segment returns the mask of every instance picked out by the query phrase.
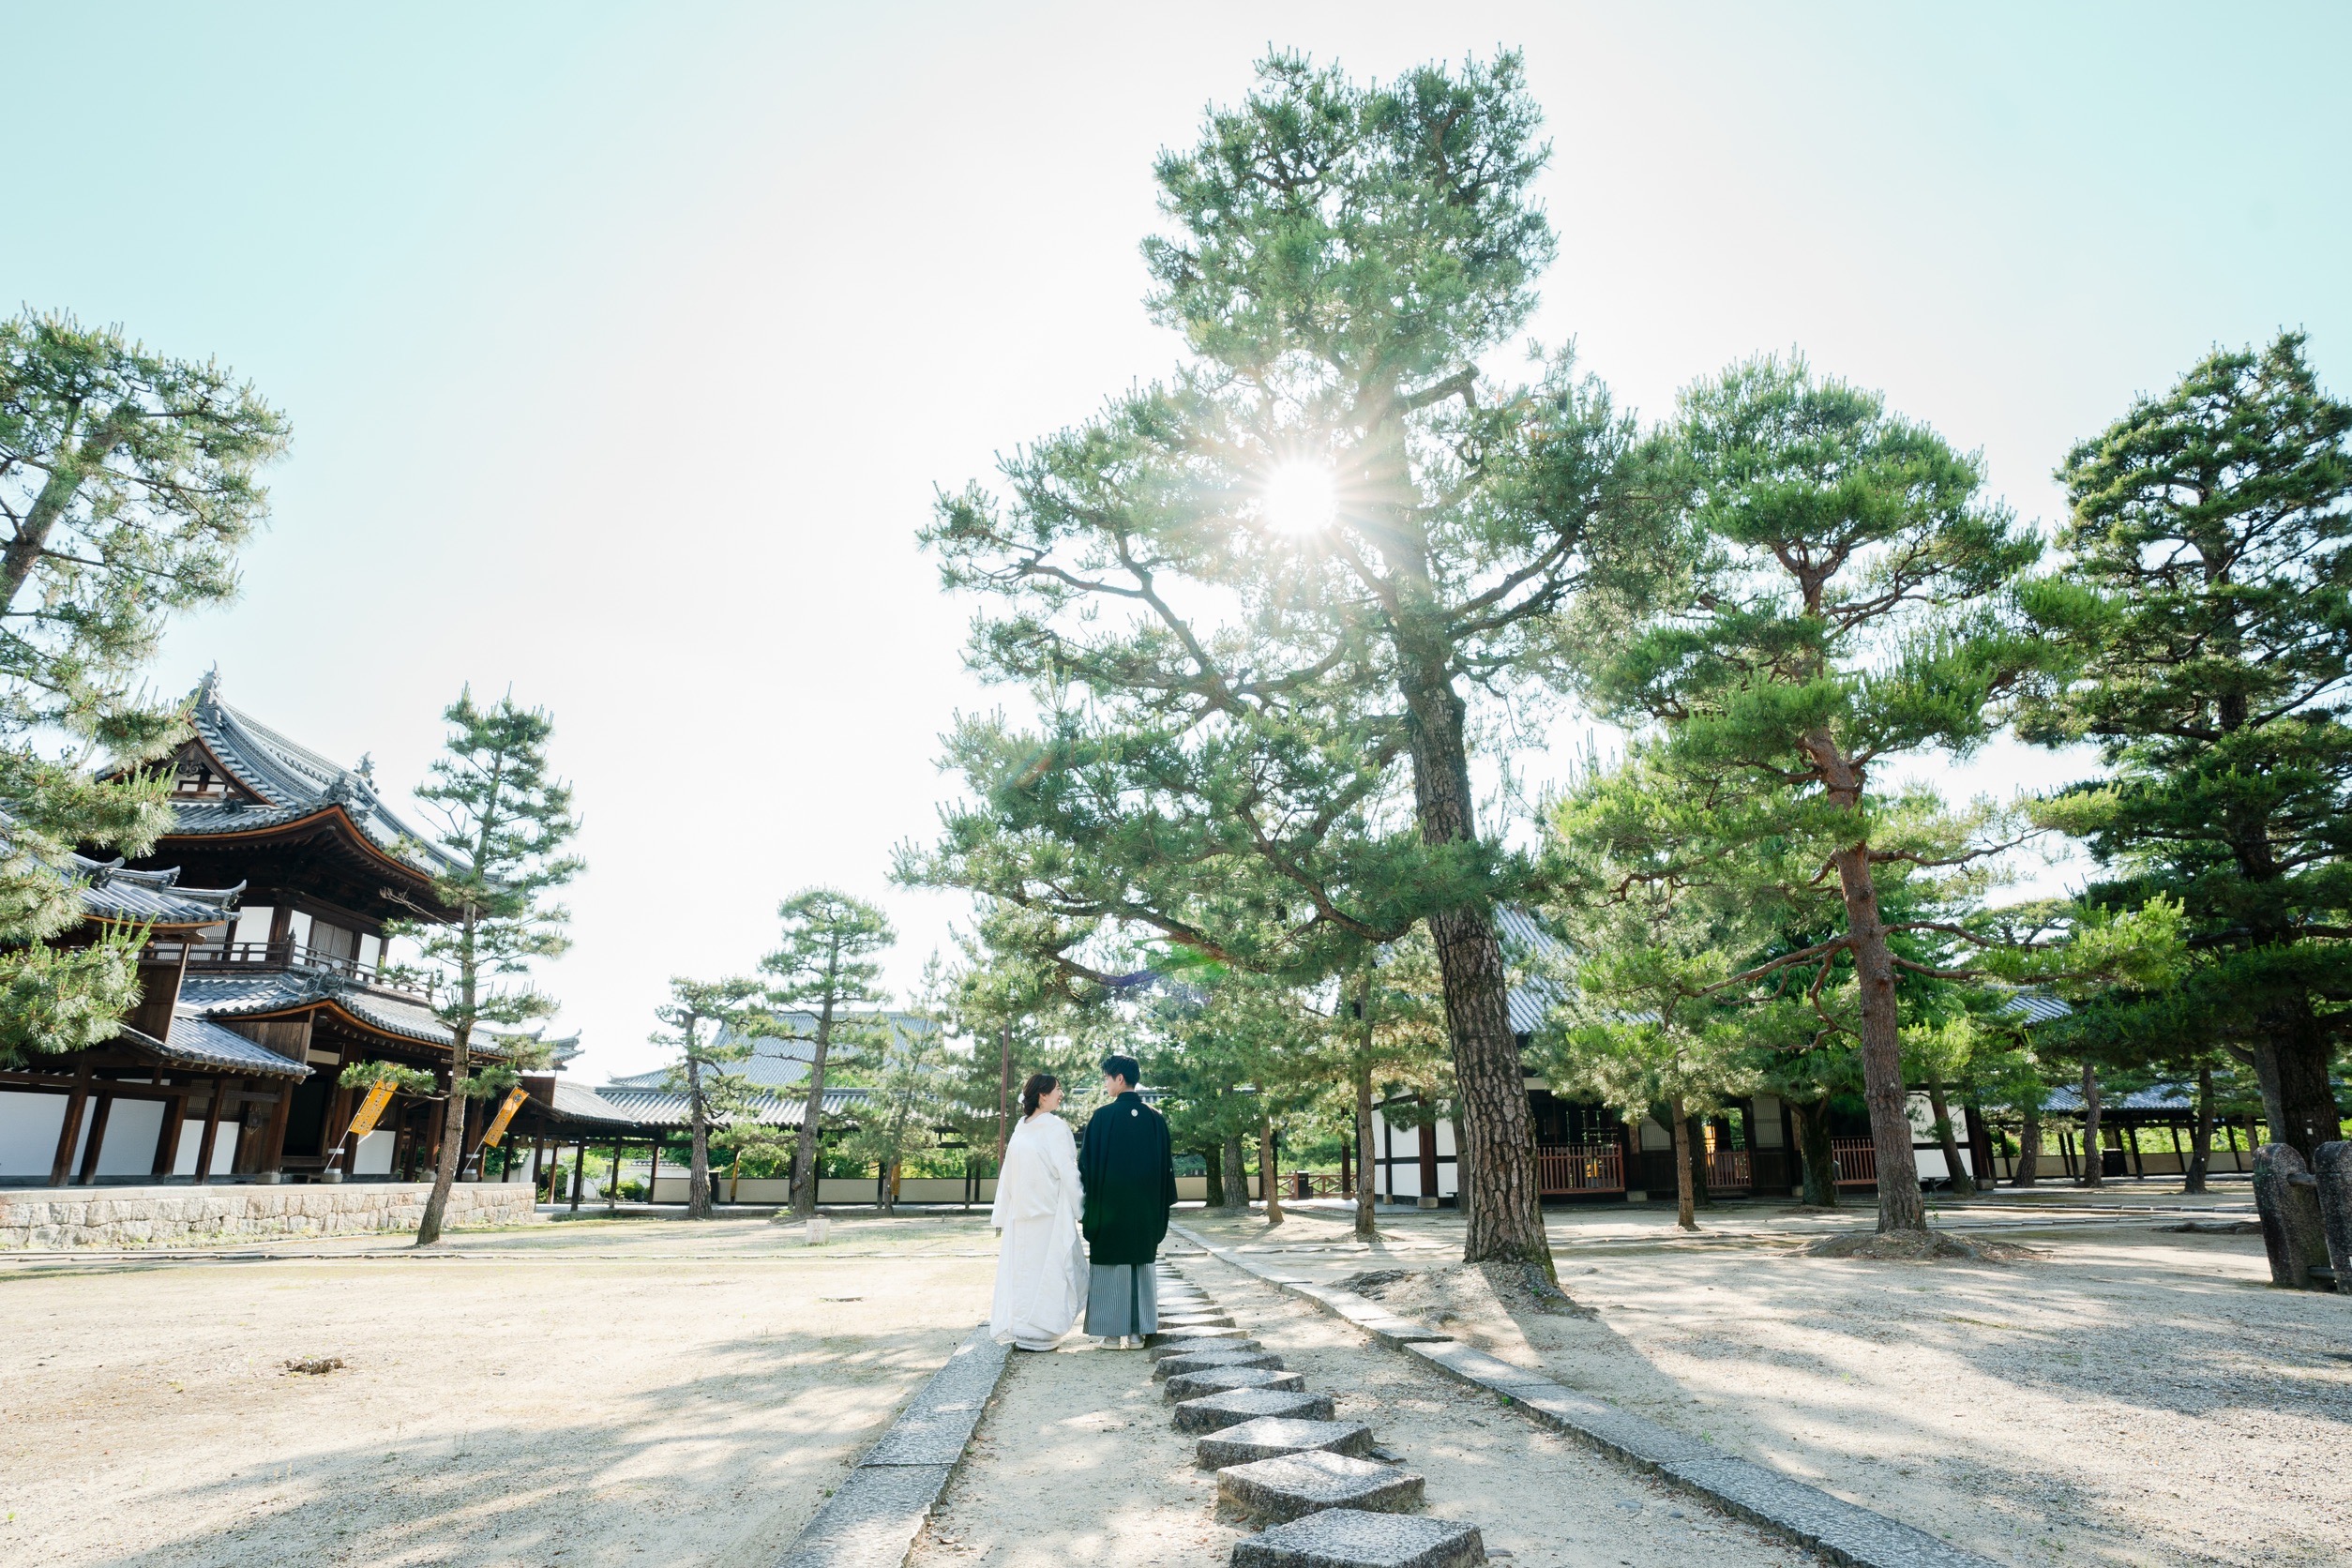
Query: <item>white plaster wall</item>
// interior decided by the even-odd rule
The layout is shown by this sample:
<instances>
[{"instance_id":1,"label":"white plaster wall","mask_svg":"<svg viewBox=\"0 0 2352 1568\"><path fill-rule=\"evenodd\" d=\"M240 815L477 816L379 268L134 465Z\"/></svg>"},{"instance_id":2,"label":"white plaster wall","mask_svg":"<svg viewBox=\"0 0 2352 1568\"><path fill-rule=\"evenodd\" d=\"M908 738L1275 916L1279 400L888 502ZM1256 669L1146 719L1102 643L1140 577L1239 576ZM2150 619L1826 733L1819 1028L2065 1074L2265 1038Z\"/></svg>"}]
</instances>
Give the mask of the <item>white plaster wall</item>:
<instances>
[{"instance_id":1,"label":"white plaster wall","mask_svg":"<svg viewBox=\"0 0 2352 1568\"><path fill-rule=\"evenodd\" d=\"M118 1099L112 1104L97 1172L98 1176L149 1175L165 1113L172 1108L168 1101ZM86 1124L82 1143L87 1147Z\"/></svg>"},{"instance_id":2,"label":"white plaster wall","mask_svg":"<svg viewBox=\"0 0 2352 1568\"><path fill-rule=\"evenodd\" d=\"M183 1121L173 1175L185 1177L195 1175L204 1135L204 1117L189 1117ZM210 1174L218 1176L231 1174L234 1170L238 1126L234 1123L224 1121L217 1136Z\"/></svg>"},{"instance_id":3,"label":"white plaster wall","mask_svg":"<svg viewBox=\"0 0 2352 1568\"><path fill-rule=\"evenodd\" d=\"M0 1178L48 1181L68 1101L66 1094L0 1092Z\"/></svg>"}]
</instances>

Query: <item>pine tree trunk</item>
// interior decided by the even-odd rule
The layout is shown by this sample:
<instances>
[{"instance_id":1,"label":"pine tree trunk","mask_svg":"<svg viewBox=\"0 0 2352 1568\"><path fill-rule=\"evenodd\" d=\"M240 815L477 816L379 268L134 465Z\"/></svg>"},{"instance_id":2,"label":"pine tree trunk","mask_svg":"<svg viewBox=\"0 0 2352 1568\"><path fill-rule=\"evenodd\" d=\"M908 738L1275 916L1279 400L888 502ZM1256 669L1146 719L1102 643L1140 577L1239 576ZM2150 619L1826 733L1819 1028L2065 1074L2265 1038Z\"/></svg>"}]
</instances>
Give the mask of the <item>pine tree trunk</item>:
<instances>
[{"instance_id":1,"label":"pine tree trunk","mask_svg":"<svg viewBox=\"0 0 2352 1568\"><path fill-rule=\"evenodd\" d=\"M2203 1194L2207 1192L2214 1122L2212 1073L2209 1067L2200 1069L2194 1123L2193 1128L2191 1158L2184 1181L2184 1194Z\"/></svg>"},{"instance_id":2,"label":"pine tree trunk","mask_svg":"<svg viewBox=\"0 0 2352 1568\"><path fill-rule=\"evenodd\" d=\"M1962 1162L1952 1121L1946 1089L1939 1073L1932 1071L1926 1076L1926 1085L1937 1139L1945 1162L1953 1194L1963 1199L1976 1196L1976 1184Z\"/></svg>"},{"instance_id":3,"label":"pine tree trunk","mask_svg":"<svg viewBox=\"0 0 2352 1568\"><path fill-rule=\"evenodd\" d=\"M1368 1060L1360 1056L1357 1066L1355 1087L1357 1120L1357 1189L1353 1237L1367 1243L1378 1239L1375 1179L1377 1153L1371 1070Z\"/></svg>"},{"instance_id":4,"label":"pine tree trunk","mask_svg":"<svg viewBox=\"0 0 2352 1568\"><path fill-rule=\"evenodd\" d=\"M1834 856L1847 915L1848 935L1858 980L1861 1055L1876 1158L1878 1198L1877 1229L1881 1232L1926 1229L1926 1216L1917 1171L1902 1063L1892 960L1869 866L1867 844L1858 842Z\"/></svg>"},{"instance_id":5,"label":"pine tree trunk","mask_svg":"<svg viewBox=\"0 0 2352 1568\"><path fill-rule=\"evenodd\" d=\"M1837 1207L1837 1174L1829 1129L1828 1105L1825 1099L1808 1106L1789 1103L1802 1171L1802 1203L1815 1207Z\"/></svg>"},{"instance_id":6,"label":"pine tree trunk","mask_svg":"<svg viewBox=\"0 0 2352 1568\"><path fill-rule=\"evenodd\" d=\"M1697 1229L1695 1214L1696 1202L1691 1166L1691 1142L1688 1121L1682 1110L1682 1102L1678 1098L1671 1102L1669 1108L1673 1131L1674 1153L1677 1174L1677 1226L1685 1230L1694 1231Z\"/></svg>"},{"instance_id":7,"label":"pine tree trunk","mask_svg":"<svg viewBox=\"0 0 2352 1568\"><path fill-rule=\"evenodd\" d=\"M1228 1137L1223 1145L1222 1161L1227 1203L1229 1213L1246 1213L1249 1205L1248 1189L1243 1139L1237 1132Z\"/></svg>"},{"instance_id":8,"label":"pine tree trunk","mask_svg":"<svg viewBox=\"0 0 2352 1568\"><path fill-rule=\"evenodd\" d=\"M2042 1108L2038 1090L2024 1109L2019 1148L2012 1180L2012 1186L2028 1188L2037 1185L2039 1158L2043 1135Z\"/></svg>"},{"instance_id":9,"label":"pine tree trunk","mask_svg":"<svg viewBox=\"0 0 2352 1568\"><path fill-rule=\"evenodd\" d=\"M835 997L829 985L822 1002L818 1028L813 1047L802 1123L796 1140L791 1191L794 1215L804 1219L813 1216L818 1187L816 1159L822 1121L824 1080Z\"/></svg>"},{"instance_id":10,"label":"pine tree trunk","mask_svg":"<svg viewBox=\"0 0 2352 1568\"><path fill-rule=\"evenodd\" d=\"M709 1219L712 1212L712 1187L708 1153L708 1119L701 1091L699 1059L691 1048L686 1056L690 1129L690 1170L686 1218L697 1220ZM687 1026L689 1036L696 1024L690 1019Z\"/></svg>"},{"instance_id":11,"label":"pine tree trunk","mask_svg":"<svg viewBox=\"0 0 2352 1568\"><path fill-rule=\"evenodd\" d=\"M1455 1148L1456 1185L1456 1208L1464 1216L1466 1224L1474 1223L1474 1212L1477 1196L1476 1171L1462 1118L1457 1113L1449 1123Z\"/></svg>"},{"instance_id":12,"label":"pine tree trunk","mask_svg":"<svg viewBox=\"0 0 2352 1568\"><path fill-rule=\"evenodd\" d=\"M1286 1217L1281 1208L1273 1124L1270 1119L1259 1124L1259 1171L1262 1189L1265 1220L1269 1227L1282 1225Z\"/></svg>"},{"instance_id":13,"label":"pine tree trunk","mask_svg":"<svg viewBox=\"0 0 2352 1568\"><path fill-rule=\"evenodd\" d=\"M1682 1116L1685 1135L1679 1145L1685 1168L1684 1176L1694 1208L1711 1207L1706 1163L1706 1149L1703 1120L1697 1116L1686 1114Z\"/></svg>"},{"instance_id":14,"label":"pine tree trunk","mask_svg":"<svg viewBox=\"0 0 2352 1568\"><path fill-rule=\"evenodd\" d=\"M2299 993L2266 1015L2268 1029L2255 1044L2256 1067L2272 1140L2293 1146L2308 1166L2315 1161L2318 1144L2341 1138L2339 1112L2328 1079L2332 1043L2326 1025L2315 1014L2307 994Z\"/></svg>"},{"instance_id":15,"label":"pine tree trunk","mask_svg":"<svg viewBox=\"0 0 2352 1568\"><path fill-rule=\"evenodd\" d=\"M2084 1105L2084 1153L2080 1184L2089 1187L2103 1186L2103 1153L2101 1138L2099 1087L2095 1066L2087 1061L2083 1066L2081 1083Z\"/></svg>"},{"instance_id":16,"label":"pine tree trunk","mask_svg":"<svg viewBox=\"0 0 2352 1568\"><path fill-rule=\"evenodd\" d=\"M1214 1212L1227 1207L1220 1150L1213 1144L1199 1152L1203 1158L1205 1180L1205 1209Z\"/></svg>"},{"instance_id":17,"label":"pine tree trunk","mask_svg":"<svg viewBox=\"0 0 2352 1568\"><path fill-rule=\"evenodd\" d=\"M465 1100L462 1091L469 1071L468 1048L469 1029L461 1028L455 1032L449 1093L443 1108L443 1129L436 1158L433 1185L422 1214L415 1245L420 1247L437 1244L443 1234L446 1210L461 1157L465 1122Z\"/></svg>"},{"instance_id":18,"label":"pine tree trunk","mask_svg":"<svg viewBox=\"0 0 2352 1568\"><path fill-rule=\"evenodd\" d=\"M1475 906L1431 914L1427 921L1440 967L1460 1109L1470 1163L1478 1175L1480 1193L1466 1228L1465 1262L1499 1260L1537 1264L1548 1278L1557 1277L1543 1222L1523 1063L1508 1017L1506 971L1500 941L1489 912ZM1404 686L1419 824L1425 845L1469 843L1476 839L1464 729L1465 711L1441 655L1410 665Z\"/></svg>"}]
</instances>

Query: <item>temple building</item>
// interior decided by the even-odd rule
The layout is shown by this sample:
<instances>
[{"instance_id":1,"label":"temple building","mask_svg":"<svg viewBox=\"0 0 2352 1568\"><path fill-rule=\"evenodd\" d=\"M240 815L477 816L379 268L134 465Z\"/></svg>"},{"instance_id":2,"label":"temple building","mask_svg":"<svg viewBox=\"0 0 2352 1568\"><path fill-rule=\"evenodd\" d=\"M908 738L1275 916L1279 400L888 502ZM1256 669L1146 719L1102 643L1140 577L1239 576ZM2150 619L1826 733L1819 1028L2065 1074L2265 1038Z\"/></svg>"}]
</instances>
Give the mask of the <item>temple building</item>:
<instances>
[{"instance_id":1,"label":"temple building","mask_svg":"<svg viewBox=\"0 0 2352 1568\"><path fill-rule=\"evenodd\" d=\"M147 926L140 1003L114 1039L89 1050L34 1059L0 1076L0 1184L337 1180L429 1173L439 1132L438 1100L400 1098L365 1138L349 1138L355 1094L337 1083L345 1063L382 1059L447 1076L452 1037L433 1013L429 994L386 968L386 922L446 919L433 879L457 864L384 805L366 763L343 768L225 703L213 675L196 692L192 735L171 761L175 825L133 867L86 863L84 941L105 927ZM477 1104L467 1128L471 1152L490 1111ZM497 1041L475 1036L475 1053L496 1060Z\"/></svg>"}]
</instances>

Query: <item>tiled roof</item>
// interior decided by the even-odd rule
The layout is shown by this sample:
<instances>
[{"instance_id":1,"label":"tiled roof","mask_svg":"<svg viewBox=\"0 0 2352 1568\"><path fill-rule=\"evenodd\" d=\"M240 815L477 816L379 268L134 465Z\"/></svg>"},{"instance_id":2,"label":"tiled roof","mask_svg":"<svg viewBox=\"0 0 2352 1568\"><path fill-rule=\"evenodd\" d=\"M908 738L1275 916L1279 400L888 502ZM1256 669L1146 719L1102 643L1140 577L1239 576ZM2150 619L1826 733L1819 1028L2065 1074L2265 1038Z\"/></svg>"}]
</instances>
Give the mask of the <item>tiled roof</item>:
<instances>
[{"instance_id":1,"label":"tiled roof","mask_svg":"<svg viewBox=\"0 0 2352 1568\"><path fill-rule=\"evenodd\" d=\"M126 923L176 926L207 926L227 922L243 884L228 889L178 888L178 868L142 872L125 868L120 862L105 863L77 854L71 856L70 872L85 882L81 895L84 911L90 918Z\"/></svg>"},{"instance_id":2,"label":"tiled roof","mask_svg":"<svg viewBox=\"0 0 2352 1568\"><path fill-rule=\"evenodd\" d=\"M204 1068L219 1068L245 1074L299 1078L308 1077L312 1069L225 1028L186 1013L174 1013L166 1039L160 1041L126 1026L119 1031L119 1039L169 1063Z\"/></svg>"},{"instance_id":3,"label":"tiled roof","mask_svg":"<svg viewBox=\"0 0 2352 1568\"><path fill-rule=\"evenodd\" d=\"M688 1123L687 1097L684 1092L632 1088L615 1084L593 1093L619 1117L639 1125L683 1126ZM750 1120L761 1125L796 1128L802 1124L805 1097L761 1095L754 1101ZM822 1113L827 1117L846 1114L864 1102L869 1092L858 1087L826 1088Z\"/></svg>"},{"instance_id":4,"label":"tiled roof","mask_svg":"<svg viewBox=\"0 0 2352 1568\"><path fill-rule=\"evenodd\" d=\"M265 970L250 974L189 973L181 988L182 1008L199 1017L242 1017L276 1013L321 1003L334 1006L362 1023L391 1034L445 1048L452 1044L452 1034L424 1001L378 991L330 972L297 970ZM477 1027L471 1048L475 1055L505 1055L499 1035Z\"/></svg>"},{"instance_id":5,"label":"tiled roof","mask_svg":"<svg viewBox=\"0 0 2352 1568\"><path fill-rule=\"evenodd\" d=\"M175 803L178 834L200 835L251 831L298 820L339 805L375 846L431 876L461 868L462 861L427 839L384 804L369 779L309 749L219 700L218 676L208 675L199 689L190 720L200 739L240 785L264 804Z\"/></svg>"},{"instance_id":6,"label":"tiled roof","mask_svg":"<svg viewBox=\"0 0 2352 1568\"><path fill-rule=\"evenodd\" d=\"M818 1020L816 1014L800 1011L784 1011L773 1016L789 1033L751 1039L752 1055L746 1060L727 1064L725 1071L742 1076L757 1089L783 1090L806 1078ZM844 1031L883 1019L901 1033L936 1031L936 1021L918 1015L893 1011L865 1011L837 1015L834 1025L837 1048ZM658 1091L666 1085L668 1069L613 1078L611 1087ZM719 1044L729 1044L735 1037L722 1033Z\"/></svg>"},{"instance_id":7,"label":"tiled roof","mask_svg":"<svg viewBox=\"0 0 2352 1568\"><path fill-rule=\"evenodd\" d=\"M596 1091L586 1086L569 1082L558 1076L552 1087L552 1108L557 1115L570 1121L622 1126L632 1124L632 1119L600 1096Z\"/></svg>"},{"instance_id":8,"label":"tiled roof","mask_svg":"<svg viewBox=\"0 0 2352 1568\"><path fill-rule=\"evenodd\" d=\"M2029 1025L2048 1022L2073 1015L2073 1008L2062 1000L2041 991L2022 990L2013 994L2000 1009L2004 1014L2019 1018Z\"/></svg>"},{"instance_id":9,"label":"tiled roof","mask_svg":"<svg viewBox=\"0 0 2352 1568\"><path fill-rule=\"evenodd\" d=\"M1563 945L1524 910L1505 905L1495 909L1495 923L1509 962L1515 967L1529 957L1553 957L1564 951ZM1510 1026L1515 1034L1531 1034L1540 1031L1560 994L1556 984L1543 977L1530 977L1508 988L1506 999Z\"/></svg>"}]
</instances>

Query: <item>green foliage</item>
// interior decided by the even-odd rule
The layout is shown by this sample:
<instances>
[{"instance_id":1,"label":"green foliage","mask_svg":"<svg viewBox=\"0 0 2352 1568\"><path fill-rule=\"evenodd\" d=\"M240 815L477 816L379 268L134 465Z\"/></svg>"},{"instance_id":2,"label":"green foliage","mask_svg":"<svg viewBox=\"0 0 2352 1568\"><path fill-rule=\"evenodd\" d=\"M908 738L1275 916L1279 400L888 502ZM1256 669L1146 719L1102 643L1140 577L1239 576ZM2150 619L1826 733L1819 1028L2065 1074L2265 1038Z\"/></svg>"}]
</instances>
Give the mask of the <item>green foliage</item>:
<instances>
[{"instance_id":1,"label":"green foliage","mask_svg":"<svg viewBox=\"0 0 2352 1568\"><path fill-rule=\"evenodd\" d=\"M864 1166L878 1167L887 1175L937 1144L939 1127L948 1113L953 1086L940 1005L944 984L936 957L927 969L925 995L910 1026L888 1029L858 1052L857 1070L869 1090L852 1128L838 1144L840 1154ZM892 1205L891 1186L884 1184L883 1207Z\"/></svg>"},{"instance_id":2,"label":"green foliage","mask_svg":"<svg viewBox=\"0 0 2352 1568\"><path fill-rule=\"evenodd\" d=\"M431 1071L384 1061L363 1060L346 1064L338 1077L339 1087L365 1091L383 1081L391 1081L397 1094L419 1098L439 1098L442 1093L440 1078Z\"/></svg>"},{"instance_id":3,"label":"green foliage","mask_svg":"<svg viewBox=\"0 0 2352 1568\"><path fill-rule=\"evenodd\" d=\"M772 1005L814 1011L817 1023L806 1036L812 1044L802 1123L794 1138L793 1208L800 1214L813 1214L817 1190L816 1167L824 1087L836 1033L845 1008L880 1005L886 1001L878 957L896 941L896 933L880 909L837 890L818 886L783 899L778 911L782 927L778 947L761 961L761 970L772 977L765 993ZM864 1025L852 1024L852 1045L871 1042Z\"/></svg>"},{"instance_id":4,"label":"green foliage","mask_svg":"<svg viewBox=\"0 0 2352 1568\"><path fill-rule=\"evenodd\" d=\"M728 1069L751 1058L755 1039L775 1030L774 1020L764 1008L765 987L746 977L704 983L672 976L671 999L655 1010L664 1029L648 1035L650 1042L676 1052L677 1060L666 1070L666 1086L686 1094L690 1153L688 1217L701 1219L711 1215L710 1151L716 1129L732 1151L773 1149L781 1141L749 1117L758 1094L746 1077Z\"/></svg>"},{"instance_id":5,"label":"green foliage","mask_svg":"<svg viewBox=\"0 0 2352 1568\"><path fill-rule=\"evenodd\" d=\"M2102 434L2073 448L2059 472L2073 508L2059 542L2070 553L2065 570L2032 584L2023 601L2035 627L2073 660L2072 678L2050 682L2020 714L2020 734L2047 745L2095 744L2109 772L2045 801L2042 820L2085 839L2106 876L2088 895L2101 907L2125 908L2157 897L2177 900L2197 966L2181 987L2132 986L2104 1000L2107 1018L2086 1018L2075 1034L2179 1057L2221 1039L2254 1056L2268 1088L2273 1136L2302 1145L2334 1133L2327 1075L2352 1002L2351 866L2352 727L2344 720L2352 637L2352 406L2320 391L2297 333L2258 351L2214 352L2162 396L2144 398Z\"/></svg>"},{"instance_id":6,"label":"green foliage","mask_svg":"<svg viewBox=\"0 0 2352 1568\"><path fill-rule=\"evenodd\" d=\"M82 919L82 901L62 868L77 845L143 855L171 821L167 780L146 767L186 734L184 709L155 706L137 684L171 613L233 597L235 551L266 517L266 496L255 475L286 444L283 419L221 367L159 357L113 329L83 329L69 317L25 312L0 322L0 991L8 1001L0 1033L0 1065L106 1039L136 998L135 942L110 939L68 955L41 948ZM114 764L102 778L85 768L102 751Z\"/></svg>"}]
</instances>

